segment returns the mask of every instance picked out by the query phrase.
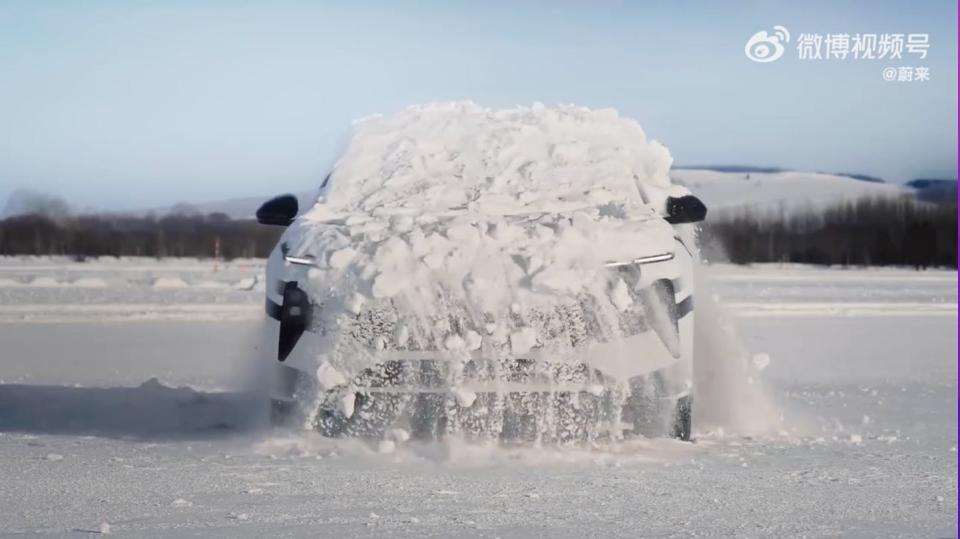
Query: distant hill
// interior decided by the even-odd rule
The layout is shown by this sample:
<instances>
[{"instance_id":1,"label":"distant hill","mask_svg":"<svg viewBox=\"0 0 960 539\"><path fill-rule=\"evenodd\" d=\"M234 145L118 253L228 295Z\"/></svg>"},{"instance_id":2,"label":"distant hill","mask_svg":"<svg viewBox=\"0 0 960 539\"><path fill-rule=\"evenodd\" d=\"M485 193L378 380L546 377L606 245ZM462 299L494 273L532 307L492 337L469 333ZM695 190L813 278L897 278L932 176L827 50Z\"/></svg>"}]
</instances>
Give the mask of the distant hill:
<instances>
[{"instance_id":1,"label":"distant hill","mask_svg":"<svg viewBox=\"0 0 960 539\"><path fill-rule=\"evenodd\" d=\"M820 208L836 202L849 201L865 197L893 197L910 196L926 202L940 202L957 200L957 181L946 179L917 179L904 184L885 183L882 179L862 174L789 171L781 168L741 165L696 166L676 166L670 173L675 181L687 186L715 211L745 207L777 212L808 208ZM170 206L151 208L128 213L135 215L207 214L222 213L233 219L253 219L257 208L271 196L265 195L261 197L241 197L202 203L181 203ZM58 216L71 213L71 208L59 197L25 190L17 190L9 197L0 213L0 218L27 213L39 213L50 216ZM312 207L316 200L317 190L296 193L302 211ZM72 213L97 213L84 210Z\"/></svg>"},{"instance_id":2,"label":"distant hill","mask_svg":"<svg viewBox=\"0 0 960 539\"><path fill-rule=\"evenodd\" d=\"M914 195L914 190L908 186L872 181L867 181L847 175L777 170L773 172L760 172L769 168L749 167L749 171L740 171L742 167L736 167L738 171L706 169L681 169L672 171L671 175L675 181L686 186L713 210L731 210L747 207L764 212L789 213L809 209L819 209L840 202L851 201L866 197L877 198L893 198Z\"/></svg>"},{"instance_id":3,"label":"distant hill","mask_svg":"<svg viewBox=\"0 0 960 539\"><path fill-rule=\"evenodd\" d=\"M738 173L772 173L785 172L786 169L775 167L766 167L746 165L699 165L695 166L675 165L672 170L706 170L719 172Z\"/></svg>"},{"instance_id":4,"label":"distant hill","mask_svg":"<svg viewBox=\"0 0 960 539\"><path fill-rule=\"evenodd\" d=\"M712 208L727 208L746 205L775 210L783 208L820 207L836 201L852 200L866 196L881 197L895 197L913 194L913 189L904 186L863 179L868 177L860 175L788 171L774 167L729 166L706 169L681 168L673 170L671 174L675 180L685 184ZM224 213L235 219L252 218L260 205L270 197L238 198L224 201L189 205L198 213L206 214L216 212ZM316 192L296 193L302 211L316 203ZM183 213L183 204L168 208L154 210L157 214Z\"/></svg>"},{"instance_id":5,"label":"distant hill","mask_svg":"<svg viewBox=\"0 0 960 539\"><path fill-rule=\"evenodd\" d=\"M768 174L786 172L799 172L779 167L769 167L746 165L709 165L693 166L675 165L672 170L706 170L719 172L738 173L764 173ZM856 173L837 172L835 173L821 173L837 176L843 176L863 181L878 183L885 183L882 178L869 175Z\"/></svg>"},{"instance_id":6,"label":"distant hill","mask_svg":"<svg viewBox=\"0 0 960 539\"><path fill-rule=\"evenodd\" d=\"M881 178L864 174L848 173L838 172L833 175L843 176L862 181L877 183L885 183L885 181Z\"/></svg>"}]
</instances>

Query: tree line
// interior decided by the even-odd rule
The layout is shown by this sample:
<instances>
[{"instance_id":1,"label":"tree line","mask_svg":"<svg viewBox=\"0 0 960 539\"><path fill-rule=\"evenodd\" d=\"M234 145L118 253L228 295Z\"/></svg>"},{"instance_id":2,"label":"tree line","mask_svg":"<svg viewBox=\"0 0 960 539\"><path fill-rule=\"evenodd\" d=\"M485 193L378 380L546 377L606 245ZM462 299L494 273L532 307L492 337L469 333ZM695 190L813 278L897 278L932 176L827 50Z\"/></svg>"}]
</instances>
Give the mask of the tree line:
<instances>
[{"instance_id":1,"label":"tree line","mask_svg":"<svg viewBox=\"0 0 960 539\"><path fill-rule=\"evenodd\" d=\"M702 228L701 245L706 259L712 261L726 260L740 264L759 262L781 262L829 265L893 265L957 267L957 203L933 204L904 199L866 199L834 205L825 209L774 213L745 209L710 213ZM65 255L79 257L118 256L224 258L267 257L284 229L261 225L251 220L233 220L223 213L208 214L180 214L157 217L90 215L75 216L30 214L0 220L0 255Z\"/></svg>"},{"instance_id":2,"label":"tree line","mask_svg":"<svg viewBox=\"0 0 960 539\"><path fill-rule=\"evenodd\" d=\"M701 241L705 256L711 260L727 260L740 264L759 262L782 262L827 265L856 265L871 266L904 265L920 268L932 266L957 268L957 203L932 204L909 198L867 198L834 205L825 209L774 213L757 211L747 208L710 215L702 230Z\"/></svg>"},{"instance_id":3,"label":"tree line","mask_svg":"<svg viewBox=\"0 0 960 539\"><path fill-rule=\"evenodd\" d=\"M266 257L275 245L282 232L282 228L261 225L251 220L231 220L226 214L215 213L207 215L170 215L158 218L151 216L144 217L91 215L56 217L34 214L11 217L0 221L0 255L67 255L79 257L113 256L176 257L190 257L205 258L219 256L224 259L255 257Z\"/></svg>"}]
</instances>

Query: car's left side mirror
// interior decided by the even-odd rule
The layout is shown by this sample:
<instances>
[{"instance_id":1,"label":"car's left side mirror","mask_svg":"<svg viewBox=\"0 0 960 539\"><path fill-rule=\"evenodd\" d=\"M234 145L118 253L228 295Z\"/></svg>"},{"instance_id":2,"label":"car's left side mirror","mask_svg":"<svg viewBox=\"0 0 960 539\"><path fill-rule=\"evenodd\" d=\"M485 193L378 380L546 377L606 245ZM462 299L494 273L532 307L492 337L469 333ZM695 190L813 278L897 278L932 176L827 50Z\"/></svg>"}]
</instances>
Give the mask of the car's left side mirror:
<instances>
[{"instance_id":1,"label":"car's left side mirror","mask_svg":"<svg viewBox=\"0 0 960 539\"><path fill-rule=\"evenodd\" d=\"M281 226L289 226L296 217L299 210L298 201L294 195L287 194L273 198L262 204L256 213L257 221L261 224Z\"/></svg>"},{"instance_id":2,"label":"car's left side mirror","mask_svg":"<svg viewBox=\"0 0 960 539\"><path fill-rule=\"evenodd\" d=\"M707 212L707 208L703 202L695 196L691 195L686 195L681 197L668 197L666 203L666 211L667 215L665 219L668 223L675 224L700 222L705 219Z\"/></svg>"}]
</instances>

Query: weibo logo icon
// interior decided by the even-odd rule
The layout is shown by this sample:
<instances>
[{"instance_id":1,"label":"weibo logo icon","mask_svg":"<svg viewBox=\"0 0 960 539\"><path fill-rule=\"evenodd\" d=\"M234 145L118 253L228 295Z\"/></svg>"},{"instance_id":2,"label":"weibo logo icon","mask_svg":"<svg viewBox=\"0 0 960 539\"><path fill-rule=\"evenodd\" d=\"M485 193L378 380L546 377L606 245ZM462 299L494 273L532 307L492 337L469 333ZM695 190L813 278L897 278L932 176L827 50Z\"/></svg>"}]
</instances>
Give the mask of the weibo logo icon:
<instances>
[{"instance_id":1,"label":"weibo logo icon","mask_svg":"<svg viewBox=\"0 0 960 539\"><path fill-rule=\"evenodd\" d=\"M767 63L775 61L784 55L784 43L790 42L790 36L789 32L785 27L777 25L773 27L773 33L771 34L764 30L755 33L747 42L744 49L745 54L750 60L761 63Z\"/></svg>"}]
</instances>

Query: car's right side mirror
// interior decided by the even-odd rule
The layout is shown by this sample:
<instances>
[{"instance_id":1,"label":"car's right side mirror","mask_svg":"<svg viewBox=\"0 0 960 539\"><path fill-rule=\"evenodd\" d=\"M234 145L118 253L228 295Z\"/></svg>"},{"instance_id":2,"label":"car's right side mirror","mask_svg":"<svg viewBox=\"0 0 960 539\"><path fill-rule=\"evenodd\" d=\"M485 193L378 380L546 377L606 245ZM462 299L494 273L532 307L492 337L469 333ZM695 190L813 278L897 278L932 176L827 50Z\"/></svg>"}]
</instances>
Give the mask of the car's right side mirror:
<instances>
[{"instance_id":1,"label":"car's right side mirror","mask_svg":"<svg viewBox=\"0 0 960 539\"><path fill-rule=\"evenodd\" d=\"M666 211L667 215L665 219L668 223L675 224L700 222L705 219L707 212L707 208L703 202L694 195L687 195L680 197L668 197L666 203Z\"/></svg>"},{"instance_id":2,"label":"car's right side mirror","mask_svg":"<svg viewBox=\"0 0 960 539\"><path fill-rule=\"evenodd\" d=\"M295 218L299 210L297 198L294 195L289 194L279 196L269 200L260 206L256 213L257 221L261 224L281 226L289 226Z\"/></svg>"}]
</instances>

